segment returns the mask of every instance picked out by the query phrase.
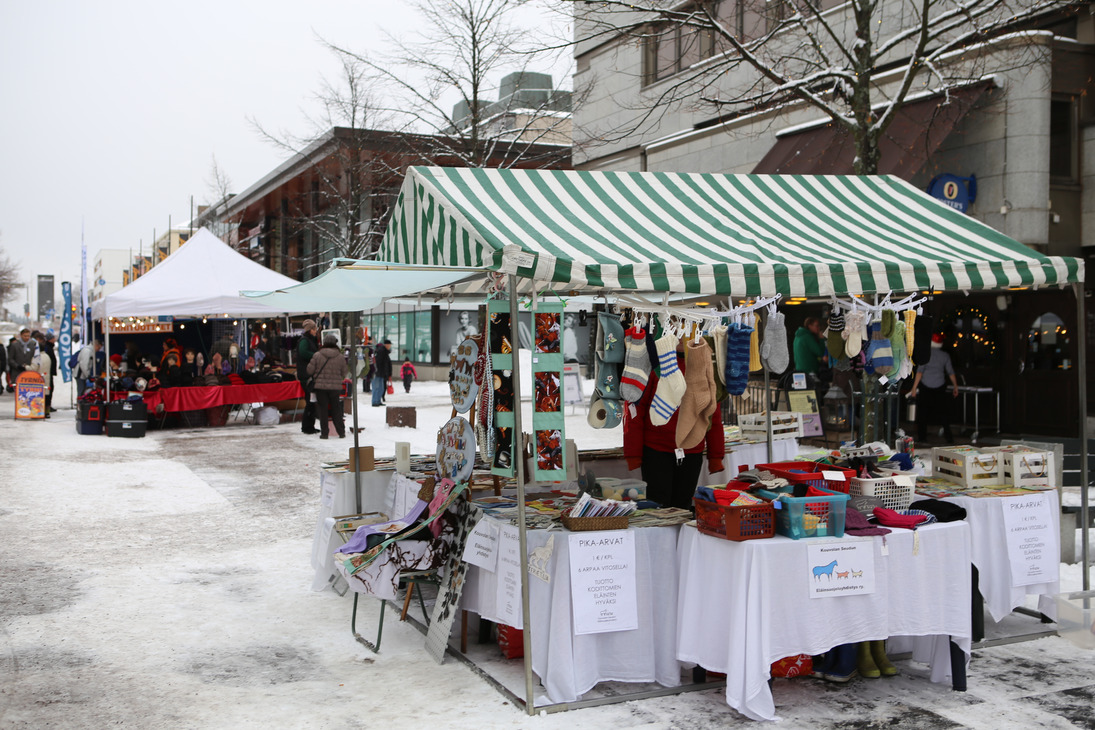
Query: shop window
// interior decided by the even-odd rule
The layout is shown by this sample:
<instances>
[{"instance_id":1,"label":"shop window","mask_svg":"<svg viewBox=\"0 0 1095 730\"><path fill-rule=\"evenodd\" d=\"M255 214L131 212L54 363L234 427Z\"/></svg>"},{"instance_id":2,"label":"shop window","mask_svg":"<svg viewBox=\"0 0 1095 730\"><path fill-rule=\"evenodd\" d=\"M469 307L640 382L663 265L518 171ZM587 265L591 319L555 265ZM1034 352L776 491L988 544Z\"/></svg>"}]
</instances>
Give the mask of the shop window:
<instances>
[{"instance_id":1,"label":"shop window","mask_svg":"<svg viewBox=\"0 0 1095 730\"><path fill-rule=\"evenodd\" d=\"M415 336L416 332L415 323L415 312L412 311L399 314L400 324L399 356L400 363L404 358L415 359Z\"/></svg>"},{"instance_id":2,"label":"shop window","mask_svg":"<svg viewBox=\"0 0 1095 730\"><path fill-rule=\"evenodd\" d=\"M428 310L416 312L415 319L415 353L414 357L417 362L432 362L432 312Z\"/></svg>"},{"instance_id":3,"label":"shop window","mask_svg":"<svg viewBox=\"0 0 1095 730\"><path fill-rule=\"evenodd\" d=\"M1055 97L1051 100L1050 119L1050 158L1049 163L1051 182L1058 184L1079 184L1079 148L1077 114L1075 100L1071 97Z\"/></svg>"},{"instance_id":4,"label":"shop window","mask_svg":"<svg viewBox=\"0 0 1095 730\"><path fill-rule=\"evenodd\" d=\"M997 363L998 347L997 338L986 313L978 307L965 307L955 310L949 317L944 317L941 323L949 341L950 351L955 368L962 371L972 368L992 367Z\"/></svg>"},{"instance_id":5,"label":"shop window","mask_svg":"<svg viewBox=\"0 0 1095 730\"><path fill-rule=\"evenodd\" d=\"M1026 334L1026 356L1024 364L1026 370L1071 369L1071 333L1060 317L1052 313L1044 313L1033 320Z\"/></svg>"}]
</instances>

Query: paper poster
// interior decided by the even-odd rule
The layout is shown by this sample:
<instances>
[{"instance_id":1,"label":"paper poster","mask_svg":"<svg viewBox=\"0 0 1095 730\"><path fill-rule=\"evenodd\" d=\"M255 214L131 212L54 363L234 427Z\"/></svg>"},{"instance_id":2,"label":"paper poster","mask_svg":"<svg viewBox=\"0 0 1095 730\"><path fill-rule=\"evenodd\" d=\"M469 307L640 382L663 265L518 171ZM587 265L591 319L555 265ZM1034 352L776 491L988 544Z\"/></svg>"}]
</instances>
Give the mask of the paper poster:
<instances>
[{"instance_id":1,"label":"paper poster","mask_svg":"<svg viewBox=\"0 0 1095 730\"><path fill-rule=\"evenodd\" d=\"M477 566L489 572L495 572L498 560L499 523L492 519L482 518L469 535L462 557L464 562Z\"/></svg>"},{"instance_id":2,"label":"paper poster","mask_svg":"<svg viewBox=\"0 0 1095 730\"><path fill-rule=\"evenodd\" d=\"M1058 580L1059 562L1059 551L1056 536L1056 522L1045 494L1037 494L1030 496L1014 497L1003 499L1002 504L1012 582L1013 586L1025 586Z\"/></svg>"},{"instance_id":3,"label":"paper poster","mask_svg":"<svg viewBox=\"0 0 1095 730\"><path fill-rule=\"evenodd\" d=\"M497 591L496 596L497 618L504 624L516 628L523 628L521 590L521 575L518 527L507 524L501 524L498 543L496 569L497 579Z\"/></svg>"},{"instance_id":4,"label":"paper poster","mask_svg":"<svg viewBox=\"0 0 1095 730\"><path fill-rule=\"evenodd\" d=\"M561 388L564 366L564 357L560 349L560 337L563 314L563 304L538 302L534 316L535 336L532 362L533 376L533 415L532 419L535 454L533 477L539 481L561 481L566 479L567 459L565 452L565 427Z\"/></svg>"},{"instance_id":5,"label":"paper poster","mask_svg":"<svg viewBox=\"0 0 1095 730\"><path fill-rule=\"evenodd\" d=\"M809 582L809 594L811 598L829 598L838 596L872 594L875 590L874 539L869 537L859 539L846 537L838 541L828 541L807 544L808 566L803 578Z\"/></svg>"},{"instance_id":6,"label":"paper poster","mask_svg":"<svg viewBox=\"0 0 1095 730\"><path fill-rule=\"evenodd\" d=\"M636 573L634 532L627 530L613 531L570 533L569 539L571 590L575 635L580 635L638 629Z\"/></svg>"}]
</instances>

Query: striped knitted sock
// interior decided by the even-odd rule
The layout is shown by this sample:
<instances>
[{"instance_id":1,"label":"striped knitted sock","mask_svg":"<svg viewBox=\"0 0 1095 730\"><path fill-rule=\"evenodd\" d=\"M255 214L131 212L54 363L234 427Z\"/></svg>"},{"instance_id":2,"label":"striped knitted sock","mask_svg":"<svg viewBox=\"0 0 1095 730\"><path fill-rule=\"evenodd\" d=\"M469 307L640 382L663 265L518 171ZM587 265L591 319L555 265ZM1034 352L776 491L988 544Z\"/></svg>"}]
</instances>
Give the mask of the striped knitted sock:
<instances>
[{"instance_id":1,"label":"striped knitted sock","mask_svg":"<svg viewBox=\"0 0 1095 730\"><path fill-rule=\"evenodd\" d=\"M726 389L732 395L741 395L747 387L749 375L750 339L754 328L735 323L729 326L726 365Z\"/></svg>"},{"instance_id":2,"label":"striped knitted sock","mask_svg":"<svg viewBox=\"0 0 1095 730\"><path fill-rule=\"evenodd\" d=\"M656 342L659 364L660 379L657 385L650 407L650 420L653 425L662 426L669 422L680 406L681 400L686 388L684 377L678 366L676 348L679 340L671 334L666 334Z\"/></svg>"},{"instance_id":3,"label":"striped knitted sock","mask_svg":"<svg viewBox=\"0 0 1095 730\"><path fill-rule=\"evenodd\" d=\"M630 402L636 402L641 399L647 385L651 364L645 343L646 336L644 331L636 328L632 328L626 332L626 356L623 371L621 377L621 395L624 400Z\"/></svg>"}]
</instances>

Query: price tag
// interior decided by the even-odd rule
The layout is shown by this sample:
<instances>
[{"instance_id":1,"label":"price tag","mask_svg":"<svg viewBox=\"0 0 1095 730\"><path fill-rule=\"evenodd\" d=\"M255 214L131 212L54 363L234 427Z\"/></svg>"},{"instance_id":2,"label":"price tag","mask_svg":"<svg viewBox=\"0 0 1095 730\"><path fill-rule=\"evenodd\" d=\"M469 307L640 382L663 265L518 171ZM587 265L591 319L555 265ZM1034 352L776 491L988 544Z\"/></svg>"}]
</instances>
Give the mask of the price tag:
<instances>
[{"instance_id":1,"label":"price tag","mask_svg":"<svg viewBox=\"0 0 1095 730\"><path fill-rule=\"evenodd\" d=\"M913 487L914 485L914 480L912 477L903 475L894 475L891 477L896 486Z\"/></svg>"},{"instance_id":2,"label":"price tag","mask_svg":"<svg viewBox=\"0 0 1095 730\"><path fill-rule=\"evenodd\" d=\"M685 457L685 453L683 449L678 448L674 450L674 454L678 462L682 461Z\"/></svg>"},{"instance_id":3,"label":"price tag","mask_svg":"<svg viewBox=\"0 0 1095 730\"><path fill-rule=\"evenodd\" d=\"M825 480L832 481L845 481L847 480L844 472L838 471L823 470L822 475Z\"/></svg>"},{"instance_id":4,"label":"price tag","mask_svg":"<svg viewBox=\"0 0 1095 730\"><path fill-rule=\"evenodd\" d=\"M628 406L630 418L634 419L637 418L637 410L634 403L629 403Z\"/></svg>"},{"instance_id":5,"label":"price tag","mask_svg":"<svg viewBox=\"0 0 1095 730\"><path fill-rule=\"evenodd\" d=\"M884 385L889 382L889 379L884 375L880 375L878 379L879 383L883 385Z\"/></svg>"}]
</instances>

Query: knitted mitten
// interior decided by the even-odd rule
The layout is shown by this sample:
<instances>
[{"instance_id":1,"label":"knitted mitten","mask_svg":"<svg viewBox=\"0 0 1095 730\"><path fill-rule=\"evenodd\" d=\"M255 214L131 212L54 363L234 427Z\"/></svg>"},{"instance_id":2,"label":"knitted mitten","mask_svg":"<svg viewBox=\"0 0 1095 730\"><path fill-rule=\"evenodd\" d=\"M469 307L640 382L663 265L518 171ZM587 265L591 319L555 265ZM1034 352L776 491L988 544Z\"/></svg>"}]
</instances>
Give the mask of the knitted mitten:
<instances>
[{"instance_id":1,"label":"knitted mitten","mask_svg":"<svg viewBox=\"0 0 1095 730\"><path fill-rule=\"evenodd\" d=\"M839 309L835 309L830 315L828 324L827 347L831 360L835 362L845 356L845 346L843 332L846 325L844 314Z\"/></svg>"},{"instance_id":2,"label":"knitted mitten","mask_svg":"<svg viewBox=\"0 0 1095 730\"><path fill-rule=\"evenodd\" d=\"M626 332L626 356L621 379L621 394L624 400L631 402L637 402L642 396L647 384L651 365L645 343L646 336L644 331L636 328L632 328Z\"/></svg>"},{"instance_id":3,"label":"knitted mitten","mask_svg":"<svg viewBox=\"0 0 1095 730\"><path fill-rule=\"evenodd\" d=\"M893 327L897 317L893 311L888 309L882 311L881 318L881 336L887 339L891 339L893 335Z\"/></svg>"},{"instance_id":4,"label":"knitted mitten","mask_svg":"<svg viewBox=\"0 0 1095 730\"><path fill-rule=\"evenodd\" d=\"M726 389L732 395L741 395L747 387L749 372L749 343L753 328L735 323L728 328L728 337L726 367Z\"/></svg>"},{"instance_id":5,"label":"knitted mitten","mask_svg":"<svg viewBox=\"0 0 1095 730\"><path fill-rule=\"evenodd\" d=\"M904 311L906 346L906 352L911 356L914 345L915 322L917 315L915 310L909 310Z\"/></svg>"},{"instance_id":6,"label":"knitted mitten","mask_svg":"<svg viewBox=\"0 0 1095 730\"><path fill-rule=\"evenodd\" d=\"M885 373L893 366L893 356L890 341L881 336L881 322L872 322L869 326L870 337L866 351L865 372L870 373L878 372Z\"/></svg>"},{"instance_id":7,"label":"knitted mitten","mask_svg":"<svg viewBox=\"0 0 1095 730\"><path fill-rule=\"evenodd\" d=\"M903 368L906 359L905 330L905 326L903 322L899 320L894 323L892 335L889 340L892 348L893 366L886 374L887 378L891 380L900 379L900 373Z\"/></svg>"},{"instance_id":8,"label":"knitted mitten","mask_svg":"<svg viewBox=\"0 0 1095 730\"><path fill-rule=\"evenodd\" d=\"M931 337L934 330L934 322L932 317L927 315L921 315L917 317L916 328L912 353L912 359L914 364L920 366L926 365L930 359L931 355Z\"/></svg>"},{"instance_id":9,"label":"knitted mitten","mask_svg":"<svg viewBox=\"0 0 1095 730\"><path fill-rule=\"evenodd\" d=\"M686 368L684 376L686 387L678 412L678 418L676 426L676 443L679 448L689 449L701 442L709 429L711 416L716 406L710 348L704 340L690 344L686 348Z\"/></svg>"},{"instance_id":10,"label":"knitted mitten","mask_svg":"<svg viewBox=\"0 0 1095 730\"><path fill-rule=\"evenodd\" d=\"M785 314L778 312L774 312L768 315L764 330L764 341L761 348L761 354L766 366L771 373L780 374L786 370L789 364L789 352L785 321Z\"/></svg>"},{"instance_id":11,"label":"knitted mitten","mask_svg":"<svg viewBox=\"0 0 1095 730\"><path fill-rule=\"evenodd\" d=\"M676 349L679 340L671 334L666 334L655 342L658 355L660 377L650 407L650 415L651 423L656 426L665 425L678 410L686 386L684 377L678 367Z\"/></svg>"},{"instance_id":12,"label":"knitted mitten","mask_svg":"<svg viewBox=\"0 0 1095 730\"><path fill-rule=\"evenodd\" d=\"M863 342L866 338L866 316L864 312L852 310L845 316L845 327L842 334L845 341L845 353L849 358L853 358L861 352Z\"/></svg>"},{"instance_id":13,"label":"knitted mitten","mask_svg":"<svg viewBox=\"0 0 1095 730\"><path fill-rule=\"evenodd\" d=\"M727 327L724 325L717 325L711 330L712 334L712 348L714 352L715 362L715 375L718 382L725 386L725 369L727 342Z\"/></svg>"}]
</instances>

